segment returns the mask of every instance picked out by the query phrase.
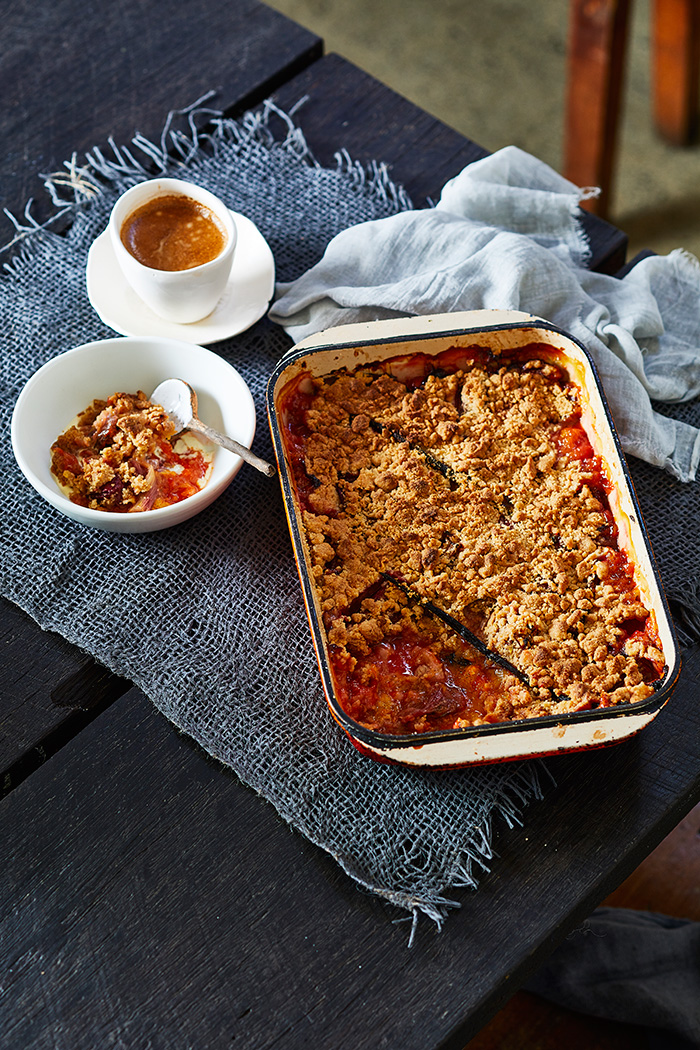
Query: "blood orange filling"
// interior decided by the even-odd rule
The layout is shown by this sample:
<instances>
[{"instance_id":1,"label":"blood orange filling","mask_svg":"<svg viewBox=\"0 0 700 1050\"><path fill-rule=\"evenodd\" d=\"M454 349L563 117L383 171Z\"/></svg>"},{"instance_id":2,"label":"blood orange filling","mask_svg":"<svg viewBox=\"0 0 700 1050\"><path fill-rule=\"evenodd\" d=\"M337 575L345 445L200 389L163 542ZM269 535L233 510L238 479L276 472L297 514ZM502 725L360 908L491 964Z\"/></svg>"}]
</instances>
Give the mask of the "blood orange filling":
<instances>
[{"instance_id":1,"label":"blood orange filling","mask_svg":"<svg viewBox=\"0 0 700 1050\"><path fill-rule=\"evenodd\" d=\"M105 401L95 400L54 443L51 449L51 470L60 487L75 504L95 509L121 513L163 508L187 499L205 486L211 472L214 451L192 435L182 435L173 443L176 428L160 406L152 404L142 391L135 394L116 393Z\"/></svg>"}]
</instances>

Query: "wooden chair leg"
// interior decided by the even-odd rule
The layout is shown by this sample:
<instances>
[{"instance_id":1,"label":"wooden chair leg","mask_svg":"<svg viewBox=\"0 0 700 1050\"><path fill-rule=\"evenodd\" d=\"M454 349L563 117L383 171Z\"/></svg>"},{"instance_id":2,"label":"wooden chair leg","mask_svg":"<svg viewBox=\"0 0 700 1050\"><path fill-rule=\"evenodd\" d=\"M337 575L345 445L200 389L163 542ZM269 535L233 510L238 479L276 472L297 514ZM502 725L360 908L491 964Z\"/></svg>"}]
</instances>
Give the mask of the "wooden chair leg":
<instances>
[{"instance_id":1,"label":"wooden chair leg","mask_svg":"<svg viewBox=\"0 0 700 1050\"><path fill-rule=\"evenodd\" d=\"M671 144L680 146L690 144L698 130L698 96L700 84L700 0L654 0L652 16L652 73L654 120L658 133Z\"/></svg>"},{"instance_id":2,"label":"wooden chair leg","mask_svg":"<svg viewBox=\"0 0 700 1050\"><path fill-rule=\"evenodd\" d=\"M586 201L584 206L604 217L609 213L615 160L631 0L570 0L567 64L567 92L565 115L563 171L566 177L580 186L598 186L601 190L600 198Z\"/></svg>"}]
</instances>

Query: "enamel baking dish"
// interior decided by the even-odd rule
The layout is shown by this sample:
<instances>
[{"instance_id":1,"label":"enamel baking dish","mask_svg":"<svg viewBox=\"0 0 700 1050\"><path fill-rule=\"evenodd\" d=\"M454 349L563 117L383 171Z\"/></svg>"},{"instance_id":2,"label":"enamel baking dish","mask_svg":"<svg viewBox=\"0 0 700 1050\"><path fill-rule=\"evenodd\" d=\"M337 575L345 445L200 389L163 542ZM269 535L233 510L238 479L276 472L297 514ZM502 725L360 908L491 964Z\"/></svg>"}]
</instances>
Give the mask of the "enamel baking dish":
<instances>
[{"instance_id":1,"label":"enamel baking dish","mask_svg":"<svg viewBox=\"0 0 700 1050\"><path fill-rule=\"evenodd\" d=\"M329 329L304 340L286 354L271 377L268 388L268 413L278 462L289 525L323 685L332 714L358 749L378 760L419 767L455 767L599 747L629 737L649 723L666 703L678 676L680 661L670 615L629 475L596 370L584 346L546 321L521 313L509 311L476 311L463 313L386 320ZM654 693L643 701L569 713L406 735L383 735L356 722L345 713L337 699L330 669L328 646L311 574L311 566L285 445L285 426L282 392L301 374L319 377L344 366L348 368L412 354L435 355L455 347L476 345L498 351L509 351L534 342L551 345L582 392L584 409L581 421L595 452L603 458L612 487L608 500L618 528L618 544L634 567L634 577L644 603L655 618L666 667Z\"/></svg>"}]
</instances>

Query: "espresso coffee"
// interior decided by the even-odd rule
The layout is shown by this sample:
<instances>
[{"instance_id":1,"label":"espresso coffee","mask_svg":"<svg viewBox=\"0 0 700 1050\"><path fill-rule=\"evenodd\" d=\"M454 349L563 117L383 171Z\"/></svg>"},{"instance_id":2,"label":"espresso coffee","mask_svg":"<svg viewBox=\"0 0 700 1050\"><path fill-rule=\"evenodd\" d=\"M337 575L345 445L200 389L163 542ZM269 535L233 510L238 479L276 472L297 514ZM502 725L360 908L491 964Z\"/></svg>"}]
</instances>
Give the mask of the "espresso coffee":
<instances>
[{"instance_id":1,"label":"espresso coffee","mask_svg":"<svg viewBox=\"0 0 700 1050\"><path fill-rule=\"evenodd\" d=\"M123 245L139 262L150 268L169 271L186 270L215 259L226 246L226 234L216 215L206 206L185 195L175 194L155 197L139 207L129 215L121 228L120 235Z\"/></svg>"}]
</instances>

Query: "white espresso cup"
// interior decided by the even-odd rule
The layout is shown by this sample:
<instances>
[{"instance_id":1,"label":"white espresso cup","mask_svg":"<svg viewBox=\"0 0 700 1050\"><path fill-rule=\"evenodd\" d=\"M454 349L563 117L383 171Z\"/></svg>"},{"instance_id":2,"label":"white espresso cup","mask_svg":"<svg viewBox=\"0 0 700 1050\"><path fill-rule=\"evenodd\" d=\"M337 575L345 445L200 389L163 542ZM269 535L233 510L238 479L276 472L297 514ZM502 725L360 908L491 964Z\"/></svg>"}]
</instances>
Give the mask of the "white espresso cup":
<instances>
[{"instance_id":1,"label":"white espresso cup","mask_svg":"<svg viewBox=\"0 0 700 1050\"><path fill-rule=\"evenodd\" d=\"M134 185L119 197L112 210L108 228L112 247L123 274L130 286L155 314L170 322L186 324L201 320L212 312L225 290L230 274L237 237L236 227L230 212L221 200L208 191L184 180L169 178L158 178ZM219 253L209 261L179 269L162 269L142 263L128 250L122 239L122 232L135 212L157 198L179 196L193 200L210 211L223 234L223 245Z\"/></svg>"}]
</instances>

